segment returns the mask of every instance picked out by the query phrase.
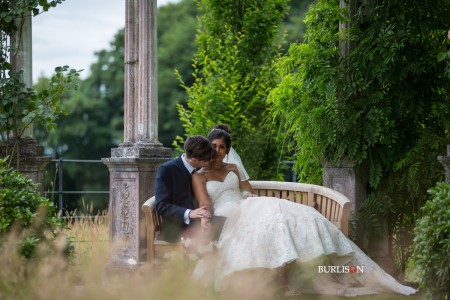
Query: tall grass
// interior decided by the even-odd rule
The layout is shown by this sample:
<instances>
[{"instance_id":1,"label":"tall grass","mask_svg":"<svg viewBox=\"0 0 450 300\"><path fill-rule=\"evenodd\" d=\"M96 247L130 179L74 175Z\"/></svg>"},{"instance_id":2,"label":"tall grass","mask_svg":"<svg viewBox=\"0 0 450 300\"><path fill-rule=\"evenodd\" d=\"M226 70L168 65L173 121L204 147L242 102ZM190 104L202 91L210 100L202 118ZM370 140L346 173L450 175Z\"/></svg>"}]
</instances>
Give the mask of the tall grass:
<instances>
[{"instance_id":1,"label":"tall grass","mask_svg":"<svg viewBox=\"0 0 450 300\"><path fill-rule=\"evenodd\" d=\"M205 288L192 281L187 265L176 261L164 269L150 270L145 264L133 271L119 272L107 268L109 256L109 234L108 217L106 213L91 217L84 215L79 216L74 212L67 216L68 226L64 233L70 236L75 247L74 255L69 264L64 258L64 239L58 239L53 246L54 250L51 256L39 255L35 260L26 261L18 255L18 245L15 233L10 233L0 245L0 299L40 299L44 300L61 299L67 300L76 299L131 299L135 300L144 299L214 299L217 295L211 290Z\"/></svg>"},{"instance_id":2,"label":"tall grass","mask_svg":"<svg viewBox=\"0 0 450 300\"><path fill-rule=\"evenodd\" d=\"M106 211L93 215L93 205L87 205L83 199L83 204L81 214L76 211L66 214L67 226L65 234L71 237L75 247L74 264L75 266L79 265L83 266L88 260L94 257L108 257L109 245L109 216Z\"/></svg>"},{"instance_id":3,"label":"tall grass","mask_svg":"<svg viewBox=\"0 0 450 300\"><path fill-rule=\"evenodd\" d=\"M127 299L138 300L142 299L171 300L199 300L232 299L246 300L251 296L257 295L256 299L275 299L265 286L241 282L244 288L242 294L219 294L214 292L212 288L206 288L191 279L191 274L194 263L183 263L177 259L163 268L152 270L145 264L132 271L117 272L113 269L107 269L109 257L109 222L107 212L93 217L85 215L78 216L74 213L66 217L68 221L65 233L71 236L75 247L75 255L69 264L63 257L64 239L57 239L53 246L54 254L50 256L43 255L32 261L25 261L18 255L16 237L14 233L9 234L0 246L0 299L15 300L29 299L46 300L99 299L120 300ZM389 296L385 295L351 298L370 300L419 299L414 297ZM308 296L301 296L295 299L335 299L340 297Z\"/></svg>"}]
</instances>

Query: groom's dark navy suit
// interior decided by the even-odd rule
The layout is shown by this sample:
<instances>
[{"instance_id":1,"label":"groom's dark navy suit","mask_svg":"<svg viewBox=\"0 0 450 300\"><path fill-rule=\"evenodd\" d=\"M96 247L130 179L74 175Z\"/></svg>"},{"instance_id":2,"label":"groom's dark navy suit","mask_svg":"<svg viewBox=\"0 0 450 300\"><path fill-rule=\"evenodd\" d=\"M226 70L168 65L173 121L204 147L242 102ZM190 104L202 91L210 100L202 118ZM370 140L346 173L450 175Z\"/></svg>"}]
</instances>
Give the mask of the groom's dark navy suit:
<instances>
[{"instance_id":1,"label":"groom's dark navy suit","mask_svg":"<svg viewBox=\"0 0 450 300\"><path fill-rule=\"evenodd\" d=\"M155 187L156 210L161 215L163 219L160 237L163 240L174 242L179 241L182 231L188 226L184 221L184 215L187 209L195 209L193 189L192 191L191 175L184 165L180 154L180 156L163 164L158 168L156 176Z\"/></svg>"}]
</instances>

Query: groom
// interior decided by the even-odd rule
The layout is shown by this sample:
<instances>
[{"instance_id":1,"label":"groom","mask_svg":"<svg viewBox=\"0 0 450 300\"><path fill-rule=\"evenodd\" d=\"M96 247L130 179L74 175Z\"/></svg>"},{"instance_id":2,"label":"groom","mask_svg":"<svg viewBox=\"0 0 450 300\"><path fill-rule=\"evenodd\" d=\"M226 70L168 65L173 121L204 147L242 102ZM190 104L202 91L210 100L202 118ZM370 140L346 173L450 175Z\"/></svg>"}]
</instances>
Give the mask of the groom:
<instances>
[{"instance_id":1,"label":"groom","mask_svg":"<svg viewBox=\"0 0 450 300\"><path fill-rule=\"evenodd\" d=\"M203 206L197 209L194 203L194 195L191 182L191 175L196 169L207 166L216 152L209 140L202 136L196 135L187 138L184 145L184 154L163 164L158 168L156 176L155 187L156 210L162 217L162 226L160 236L157 238L170 242L178 242L184 231L193 223L193 219L211 218L212 211L212 207Z\"/></svg>"}]
</instances>

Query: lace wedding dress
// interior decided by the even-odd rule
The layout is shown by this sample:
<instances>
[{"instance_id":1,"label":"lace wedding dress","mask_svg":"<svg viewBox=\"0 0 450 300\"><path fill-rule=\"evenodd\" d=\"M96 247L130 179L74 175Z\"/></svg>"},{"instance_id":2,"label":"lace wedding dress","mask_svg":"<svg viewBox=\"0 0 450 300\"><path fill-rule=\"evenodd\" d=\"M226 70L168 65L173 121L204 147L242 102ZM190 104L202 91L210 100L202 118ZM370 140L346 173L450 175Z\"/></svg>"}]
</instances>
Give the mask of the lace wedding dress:
<instances>
[{"instance_id":1,"label":"lace wedding dress","mask_svg":"<svg viewBox=\"0 0 450 300\"><path fill-rule=\"evenodd\" d=\"M317 211L311 207L272 197L252 197L243 199L238 186L238 178L234 172L229 172L223 181L208 181L206 187L214 208L214 215L227 217L217 245L218 250L213 259L200 259L193 275L204 282L209 279L219 292L227 288L235 275L251 270L255 270L272 272L294 261L296 267L290 273L290 284L298 288L302 292L329 295L352 296L382 293L397 293L407 295L415 293L415 289L402 285L384 271L366 255L337 228Z\"/></svg>"}]
</instances>

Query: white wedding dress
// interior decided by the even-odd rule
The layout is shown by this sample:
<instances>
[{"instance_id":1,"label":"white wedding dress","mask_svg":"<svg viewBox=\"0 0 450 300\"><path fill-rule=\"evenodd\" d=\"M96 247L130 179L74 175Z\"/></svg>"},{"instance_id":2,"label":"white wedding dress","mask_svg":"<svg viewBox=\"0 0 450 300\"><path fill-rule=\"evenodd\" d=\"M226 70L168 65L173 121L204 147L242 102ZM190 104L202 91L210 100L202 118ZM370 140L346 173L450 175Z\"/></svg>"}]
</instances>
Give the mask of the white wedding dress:
<instances>
[{"instance_id":1,"label":"white wedding dress","mask_svg":"<svg viewBox=\"0 0 450 300\"><path fill-rule=\"evenodd\" d=\"M344 236L340 230L313 208L274 197L254 197L243 199L238 186L238 178L234 172L229 172L223 181L208 181L206 185L209 196L213 203L214 215L227 217L217 245L218 250L213 259L200 259L194 271L194 277L215 285L217 292L226 290L235 275L249 270L272 271L296 261L296 266L289 279L291 285L295 286L303 293L311 293L328 295L351 296L384 293L397 293L407 295L415 293L415 289L402 285L385 272L352 242Z\"/></svg>"}]
</instances>

